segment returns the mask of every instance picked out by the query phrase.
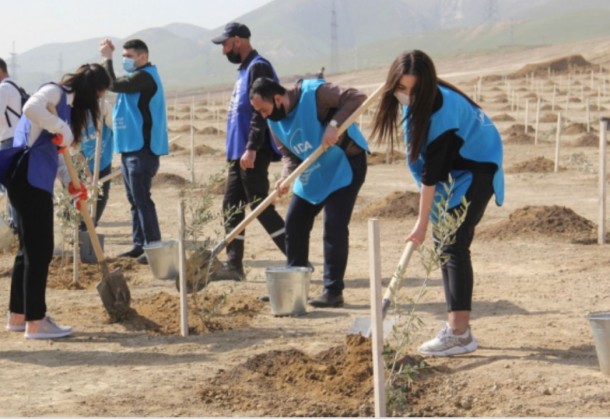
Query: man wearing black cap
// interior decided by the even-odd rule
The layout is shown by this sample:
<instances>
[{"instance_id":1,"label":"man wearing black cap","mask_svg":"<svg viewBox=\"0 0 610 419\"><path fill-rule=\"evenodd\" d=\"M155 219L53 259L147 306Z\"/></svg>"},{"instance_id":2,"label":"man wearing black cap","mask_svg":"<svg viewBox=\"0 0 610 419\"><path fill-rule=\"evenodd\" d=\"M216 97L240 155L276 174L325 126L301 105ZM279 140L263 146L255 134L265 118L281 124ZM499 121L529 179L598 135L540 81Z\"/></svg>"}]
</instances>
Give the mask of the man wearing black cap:
<instances>
[{"instance_id":1,"label":"man wearing black cap","mask_svg":"<svg viewBox=\"0 0 610 419\"><path fill-rule=\"evenodd\" d=\"M278 77L270 63L258 54L252 47L249 40L251 33L246 25L232 21L226 25L223 33L211 41L223 47L223 53L232 64L239 64L237 80L234 87L228 111L226 146L229 169L223 203L223 211L225 218L225 228L228 233L244 219L244 210L235 211L249 203L253 209L267 197L269 189L268 170L271 160L279 160L280 155L270 137L266 122L259 114L253 111L249 98L249 91L253 82L260 77L266 77L278 81ZM227 262L223 264L222 270L212 275L211 280L228 279L241 281L244 277L243 261L245 230L227 246ZM285 238L284 221L273 205L269 205L257 218L281 251L285 254Z\"/></svg>"}]
</instances>

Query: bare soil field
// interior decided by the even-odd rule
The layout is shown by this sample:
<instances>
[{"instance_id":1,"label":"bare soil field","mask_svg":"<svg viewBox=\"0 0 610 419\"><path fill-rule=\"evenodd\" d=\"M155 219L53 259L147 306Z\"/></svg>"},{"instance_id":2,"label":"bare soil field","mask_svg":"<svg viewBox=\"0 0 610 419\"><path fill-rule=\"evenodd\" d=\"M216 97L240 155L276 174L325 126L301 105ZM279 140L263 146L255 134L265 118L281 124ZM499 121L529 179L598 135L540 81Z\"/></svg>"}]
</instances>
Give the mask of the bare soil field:
<instances>
[{"instance_id":1,"label":"bare soil field","mask_svg":"<svg viewBox=\"0 0 610 419\"><path fill-rule=\"evenodd\" d=\"M49 311L60 323L74 326L74 336L54 341L26 341L20 333L0 332L0 378L6 385L0 396L0 416L370 416L374 413L370 340L346 334L355 317L369 316L368 218L380 218L383 283L386 287L404 248L403 239L415 221L417 190L398 149L385 160L385 150L376 149L350 225L351 247L346 277L345 306L338 309L309 309L305 316L276 318L258 297L267 293L265 269L284 265L283 258L257 221L248 226L246 238L246 281L216 281L189 299L189 337L180 337L179 296L173 280L155 279L149 267L114 257L130 247L130 213L122 183L113 181L109 203L98 229L104 236L104 249L112 268L121 268L131 289L133 312L123 321L110 323L94 285L101 278L97 265L80 264L80 285L72 285L71 247L52 262L47 295ZM403 416L607 416L610 411L610 378L599 372L593 339L586 316L590 312L610 310L610 255L608 245L596 245L598 206L598 158L599 118L610 109L610 77L607 69L602 73L596 60L608 46L609 40L471 58L461 57L439 62L440 72L474 96L496 122L505 139L506 203L501 208L490 203L472 248L475 277L472 329L480 348L470 355L451 358L420 358L415 348L436 333L447 316L439 271L433 272L427 283L427 290L416 311L424 326L415 333L406 363L424 363L412 385L405 389L406 405L387 414ZM178 204L193 175L198 184L224 171L224 128L227 91L207 102L199 98L195 108L194 167L190 159L190 97L169 105L170 137L182 134L163 159L153 189L164 240L178 237ZM529 67L525 75L511 75L526 65L583 52L592 65L572 73ZM412 258L400 291L400 310L408 309L407 299L418 294L426 277L418 253ZM322 218L318 219L312 233L310 256L314 267L310 295L322 291ZM384 79L386 69L329 77L330 81L356 86L369 93ZM7 308L14 248L0 254L0 305ZM216 217L202 234L214 242L222 237L219 215L222 197L217 190L211 196ZM558 170L554 171L556 151L556 112L562 112ZM535 122L537 97L553 117ZM368 134L371 112L359 120ZM287 199L277 202L280 213L286 213ZM278 177L281 166L272 164L272 177ZM592 107L587 127L587 98ZM63 242L58 228L56 247ZM216 189L222 179L212 182Z\"/></svg>"}]
</instances>

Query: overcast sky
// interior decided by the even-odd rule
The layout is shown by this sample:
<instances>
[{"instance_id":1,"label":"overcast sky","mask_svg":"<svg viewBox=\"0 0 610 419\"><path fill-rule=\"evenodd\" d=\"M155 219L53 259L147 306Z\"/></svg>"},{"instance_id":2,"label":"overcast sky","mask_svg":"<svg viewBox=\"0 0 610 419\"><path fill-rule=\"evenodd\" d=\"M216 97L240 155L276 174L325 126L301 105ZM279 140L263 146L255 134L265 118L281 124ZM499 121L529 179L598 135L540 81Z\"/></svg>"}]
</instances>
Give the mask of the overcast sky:
<instances>
[{"instance_id":1,"label":"overcast sky","mask_svg":"<svg viewBox=\"0 0 610 419\"><path fill-rule=\"evenodd\" d=\"M49 43L77 41L91 38L108 36L125 37L140 30L152 27L161 27L171 23L188 23L210 29L216 28L249 12L272 0L2 0L0 4L0 18L2 28L0 38L0 57L8 60L14 44L17 53L21 53L38 46Z\"/></svg>"}]
</instances>

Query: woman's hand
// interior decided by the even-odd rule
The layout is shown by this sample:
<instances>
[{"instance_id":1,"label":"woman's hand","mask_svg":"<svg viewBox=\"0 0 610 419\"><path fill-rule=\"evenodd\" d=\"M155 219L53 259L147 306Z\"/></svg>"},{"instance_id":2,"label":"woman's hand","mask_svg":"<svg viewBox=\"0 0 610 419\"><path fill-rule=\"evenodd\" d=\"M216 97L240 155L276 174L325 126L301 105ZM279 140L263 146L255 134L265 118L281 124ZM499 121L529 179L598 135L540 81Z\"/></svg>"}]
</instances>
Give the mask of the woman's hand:
<instances>
[{"instance_id":1,"label":"woman's hand","mask_svg":"<svg viewBox=\"0 0 610 419\"><path fill-rule=\"evenodd\" d=\"M427 222L423 222L419 218L412 230L405 239L405 242L410 241L414 242L415 245L419 247L425 240L427 229Z\"/></svg>"}]
</instances>

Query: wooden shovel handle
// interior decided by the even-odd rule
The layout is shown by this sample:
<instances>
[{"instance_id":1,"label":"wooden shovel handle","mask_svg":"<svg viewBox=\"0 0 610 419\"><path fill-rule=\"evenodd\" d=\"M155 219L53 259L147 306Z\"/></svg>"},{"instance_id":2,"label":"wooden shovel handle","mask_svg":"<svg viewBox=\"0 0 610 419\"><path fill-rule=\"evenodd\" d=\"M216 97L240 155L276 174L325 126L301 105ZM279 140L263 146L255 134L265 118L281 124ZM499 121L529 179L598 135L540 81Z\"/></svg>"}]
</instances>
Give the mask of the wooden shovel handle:
<instances>
[{"instance_id":1,"label":"wooden shovel handle","mask_svg":"<svg viewBox=\"0 0 610 419\"><path fill-rule=\"evenodd\" d=\"M398 288L402 275L407 266L412 255L416 247L415 243L412 241L408 241L400 258L399 263L384 294L382 305L382 318L384 318L388 310L392 297L395 293Z\"/></svg>"},{"instance_id":2,"label":"wooden shovel handle","mask_svg":"<svg viewBox=\"0 0 610 419\"><path fill-rule=\"evenodd\" d=\"M104 254L91 217L85 206L86 205L78 205L79 210L87 228L98 262L103 265L104 259ZM64 147L62 153L65 163L67 169L73 186L76 190L80 190L81 184L78 175L74 166L69 152L68 147ZM52 114L57 115L56 107L50 104L46 107Z\"/></svg>"}]
</instances>

